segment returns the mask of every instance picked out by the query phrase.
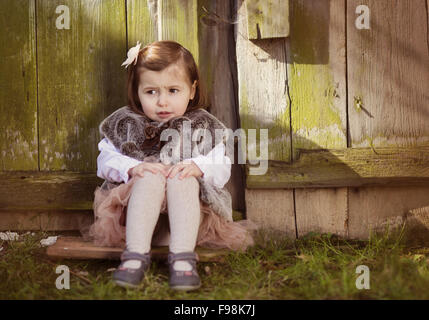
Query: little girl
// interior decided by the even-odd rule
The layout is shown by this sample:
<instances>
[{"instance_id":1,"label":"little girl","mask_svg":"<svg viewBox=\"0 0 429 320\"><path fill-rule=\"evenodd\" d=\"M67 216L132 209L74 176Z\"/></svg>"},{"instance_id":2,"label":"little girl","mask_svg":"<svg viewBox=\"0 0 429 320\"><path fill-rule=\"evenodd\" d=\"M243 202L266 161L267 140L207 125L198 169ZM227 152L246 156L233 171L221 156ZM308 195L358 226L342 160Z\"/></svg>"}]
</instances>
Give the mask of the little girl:
<instances>
[{"instance_id":1,"label":"little girl","mask_svg":"<svg viewBox=\"0 0 429 320\"><path fill-rule=\"evenodd\" d=\"M172 289L190 290L199 288L201 284L196 265L198 257L194 250L197 245L213 248L229 248L235 250L243 250L254 243L248 229L249 225L232 221L231 196L224 186L230 178L231 161L225 154L224 142L216 144L209 152L190 157L185 157L182 149L179 158L170 157L170 162L166 161L168 152L167 141L161 138L161 133L166 129L184 130L184 121L189 121L192 128L209 129L214 136L214 129L227 129L219 120L205 110L200 85L199 73L192 54L178 43L171 41L157 41L141 49L139 43L128 51L128 59L122 64L128 67L128 105L119 109L106 118L100 125L100 132L104 137L98 146L100 151L97 161L98 166L97 175L105 180L104 184L96 189L94 204L95 221L89 232L96 244L110 246L125 246L120 265L112 277L117 285L137 288L149 268L151 259L150 253L151 245L169 245L168 261L170 274L169 284ZM183 146L181 140L172 144L175 150ZM208 140L213 145L211 139L199 139L204 142L206 147ZM213 159L223 159L213 163Z\"/></svg>"}]
</instances>

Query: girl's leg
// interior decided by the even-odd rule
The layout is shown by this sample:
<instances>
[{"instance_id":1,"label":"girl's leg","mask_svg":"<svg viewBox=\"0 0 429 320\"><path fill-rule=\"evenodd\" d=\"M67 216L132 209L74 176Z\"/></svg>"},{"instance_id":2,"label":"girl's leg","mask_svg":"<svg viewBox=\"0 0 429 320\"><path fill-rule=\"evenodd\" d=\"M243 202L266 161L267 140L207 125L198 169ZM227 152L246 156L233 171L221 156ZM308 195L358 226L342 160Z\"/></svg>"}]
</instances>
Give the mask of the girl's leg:
<instances>
[{"instance_id":1,"label":"girl's leg","mask_svg":"<svg viewBox=\"0 0 429 320\"><path fill-rule=\"evenodd\" d=\"M188 177L179 181L180 172L173 179L167 178L167 195L168 213L170 225L170 252L174 253L189 252L193 252L195 248L201 217L199 197L199 185L198 180L194 177ZM189 271L192 267L187 261L176 261L173 266L174 270Z\"/></svg>"},{"instance_id":2,"label":"girl's leg","mask_svg":"<svg viewBox=\"0 0 429 320\"><path fill-rule=\"evenodd\" d=\"M165 188L166 178L160 173L154 174L150 172L145 172L143 177L138 179L133 186L131 191L131 195L128 203L126 225L126 246L128 251L135 252L142 254L148 253L150 250L153 233L160 214L161 206L165 196ZM139 260L129 260L125 262L124 267L129 268L139 268L141 263Z\"/></svg>"}]
</instances>

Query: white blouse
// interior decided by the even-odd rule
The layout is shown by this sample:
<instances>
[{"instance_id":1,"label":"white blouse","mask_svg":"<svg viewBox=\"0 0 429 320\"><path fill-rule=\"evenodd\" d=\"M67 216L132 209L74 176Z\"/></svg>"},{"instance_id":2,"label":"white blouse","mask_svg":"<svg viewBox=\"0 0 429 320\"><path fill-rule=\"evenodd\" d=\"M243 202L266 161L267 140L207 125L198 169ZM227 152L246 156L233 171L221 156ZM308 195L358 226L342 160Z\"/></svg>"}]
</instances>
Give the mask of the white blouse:
<instances>
[{"instance_id":1,"label":"white blouse","mask_svg":"<svg viewBox=\"0 0 429 320\"><path fill-rule=\"evenodd\" d=\"M104 137L99 143L98 146L100 153L97 159L97 176L108 181L121 182L127 183L129 179L128 170L143 162L120 153L118 149ZM220 188L221 188L227 183L230 178L231 172L231 160L225 154L225 148L223 143L220 143L207 154L207 156L201 155L190 159L198 166L203 173L203 179L212 184Z\"/></svg>"}]
</instances>

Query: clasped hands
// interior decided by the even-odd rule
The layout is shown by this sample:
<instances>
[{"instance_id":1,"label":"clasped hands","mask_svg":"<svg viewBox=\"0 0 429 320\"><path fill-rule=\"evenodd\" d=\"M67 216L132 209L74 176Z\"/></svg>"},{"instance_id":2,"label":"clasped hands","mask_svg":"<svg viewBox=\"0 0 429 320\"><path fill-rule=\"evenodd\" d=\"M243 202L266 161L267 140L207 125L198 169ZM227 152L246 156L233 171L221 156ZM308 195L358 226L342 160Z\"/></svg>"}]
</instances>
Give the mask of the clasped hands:
<instances>
[{"instance_id":1,"label":"clasped hands","mask_svg":"<svg viewBox=\"0 0 429 320\"><path fill-rule=\"evenodd\" d=\"M128 171L129 176L132 177L137 175L143 177L144 175L144 171L148 171L156 174L159 172L167 178L174 178L179 172L181 173L179 177L180 180L191 176L198 177L202 177L203 173L197 165L193 161L189 161L183 162L183 161L173 165L166 165L162 163L146 163L144 162L132 168Z\"/></svg>"}]
</instances>

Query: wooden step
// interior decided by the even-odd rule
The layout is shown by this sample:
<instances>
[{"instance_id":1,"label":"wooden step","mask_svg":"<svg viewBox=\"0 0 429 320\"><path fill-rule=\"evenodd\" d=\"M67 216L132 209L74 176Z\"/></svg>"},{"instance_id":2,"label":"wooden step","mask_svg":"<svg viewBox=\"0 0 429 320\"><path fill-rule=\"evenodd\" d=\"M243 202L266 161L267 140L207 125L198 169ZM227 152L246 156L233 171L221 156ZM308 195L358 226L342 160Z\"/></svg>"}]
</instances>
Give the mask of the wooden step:
<instances>
[{"instance_id":1,"label":"wooden step","mask_svg":"<svg viewBox=\"0 0 429 320\"><path fill-rule=\"evenodd\" d=\"M46 248L46 253L49 257L59 259L98 259L119 260L123 249L119 247L104 247L96 245L90 241L86 241L81 237L61 236L63 237L58 237L56 243ZM225 249L219 249L219 250L197 247L196 250L200 261L207 262L222 261L223 257L230 251ZM152 247L152 260L163 260L167 259L168 252L169 248L166 246L161 247Z\"/></svg>"}]
</instances>

